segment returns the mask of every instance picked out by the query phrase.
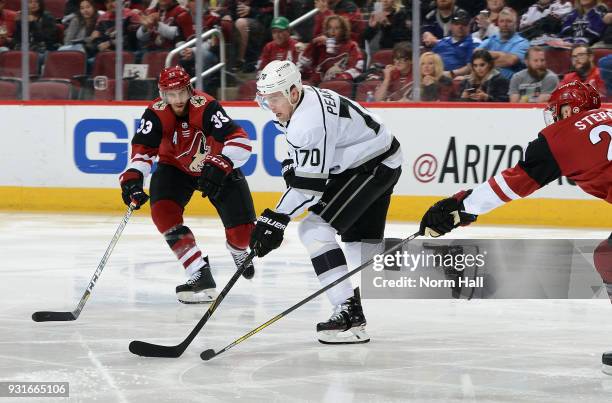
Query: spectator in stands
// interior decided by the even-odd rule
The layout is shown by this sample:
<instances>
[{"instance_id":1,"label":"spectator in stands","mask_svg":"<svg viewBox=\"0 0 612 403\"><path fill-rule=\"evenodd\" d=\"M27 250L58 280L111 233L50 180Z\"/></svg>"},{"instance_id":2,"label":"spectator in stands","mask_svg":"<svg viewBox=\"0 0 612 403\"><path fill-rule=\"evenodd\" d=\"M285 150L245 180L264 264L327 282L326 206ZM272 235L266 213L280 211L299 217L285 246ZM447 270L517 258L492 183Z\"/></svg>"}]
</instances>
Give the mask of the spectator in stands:
<instances>
[{"instance_id":1,"label":"spectator in stands","mask_svg":"<svg viewBox=\"0 0 612 403\"><path fill-rule=\"evenodd\" d=\"M612 54L599 58L598 65L600 72L601 76L605 83L606 89L606 94L612 94ZM609 103L609 98L608 101Z\"/></svg>"},{"instance_id":2,"label":"spectator in stands","mask_svg":"<svg viewBox=\"0 0 612 403\"><path fill-rule=\"evenodd\" d=\"M14 40L13 36L15 32L15 20L16 12L14 11L5 9L6 0L0 0L0 52L6 51L11 49L14 44Z\"/></svg>"},{"instance_id":3,"label":"spectator in stands","mask_svg":"<svg viewBox=\"0 0 612 403\"><path fill-rule=\"evenodd\" d=\"M606 86L601 76L599 68L595 66L592 49L585 45L577 45L572 50L571 55L573 71L564 76L560 83L562 85L570 82L576 80L590 84L600 92L601 96L605 98L606 94Z\"/></svg>"},{"instance_id":4,"label":"spectator in stands","mask_svg":"<svg viewBox=\"0 0 612 403\"><path fill-rule=\"evenodd\" d=\"M487 0L487 6L485 9L481 10L474 20L471 31L473 40L479 43L493 36L499 34L499 28L497 22L501 11L506 5L505 0Z\"/></svg>"},{"instance_id":5,"label":"spectator in stands","mask_svg":"<svg viewBox=\"0 0 612 403\"><path fill-rule=\"evenodd\" d=\"M79 7L75 17L71 19L67 29L64 33L64 45L59 48L59 50L77 50L86 53L88 57L93 57L96 52L96 48L94 41L93 33L97 22L98 16L93 0L80 0Z\"/></svg>"},{"instance_id":6,"label":"spectator in stands","mask_svg":"<svg viewBox=\"0 0 612 403\"><path fill-rule=\"evenodd\" d=\"M295 39L291 38L291 33L289 25L289 20L286 18L281 16L273 19L270 26L272 34L273 40L266 44L263 49L256 69L261 70L270 62L274 60L289 60L297 64L298 60L299 52L297 47L298 43Z\"/></svg>"},{"instance_id":7,"label":"spectator in stands","mask_svg":"<svg viewBox=\"0 0 612 403\"><path fill-rule=\"evenodd\" d=\"M479 48L488 50L495 61L495 65L499 70L503 77L509 80L515 72L520 71L524 66L524 59L526 52L529 47L529 42L523 38L516 32L517 24L517 14L513 9L506 7L499 13L498 23L500 31L498 35L493 36L482 43Z\"/></svg>"},{"instance_id":8,"label":"spectator in stands","mask_svg":"<svg viewBox=\"0 0 612 403\"><path fill-rule=\"evenodd\" d=\"M387 65L384 70L384 78L382 84L375 90L374 97L376 101L407 101L411 99L412 95L412 85L413 81L412 72L412 48L409 42L402 42L395 45L393 51L393 64Z\"/></svg>"},{"instance_id":9,"label":"spectator in stands","mask_svg":"<svg viewBox=\"0 0 612 403\"><path fill-rule=\"evenodd\" d=\"M177 42L185 41L194 35L194 23L188 10L178 4L177 0L158 0L157 5L151 8L146 9L140 16L140 26L136 33L140 49L148 51L157 50L171 50L175 47Z\"/></svg>"},{"instance_id":10,"label":"spectator in stands","mask_svg":"<svg viewBox=\"0 0 612 403\"><path fill-rule=\"evenodd\" d=\"M239 46L236 61L232 68L236 71L251 72L255 71L258 56L260 51L266 40L267 29L273 17L273 2L270 0L229 0L227 4L227 13L222 19L234 22L238 35L238 42Z\"/></svg>"},{"instance_id":11,"label":"spectator in stands","mask_svg":"<svg viewBox=\"0 0 612 403\"><path fill-rule=\"evenodd\" d=\"M312 42L308 45L299 59L298 67L304 73L304 77L309 80L315 85L322 81L335 80L353 80L362 73L364 65L363 55L357 43L350 39L350 23L345 17L338 15L330 15L325 20L324 25L327 39L325 43L318 43Z\"/></svg>"},{"instance_id":12,"label":"spectator in stands","mask_svg":"<svg viewBox=\"0 0 612 403\"><path fill-rule=\"evenodd\" d=\"M324 22L327 17L331 15L339 15L344 17L348 20L351 27L351 39L359 44L361 39L361 35L363 31L362 16L360 11L356 4L350 0L315 0L314 3L319 12L314 18L313 38L311 42L317 45L323 43L327 40L324 30Z\"/></svg>"},{"instance_id":13,"label":"spectator in stands","mask_svg":"<svg viewBox=\"0 0 612 403\"><path fill-rule=\"evenodd\" d=\"M520 20L519 28L521 36L532 41L532 44L543 44L547 39L560 33L563 19L574 10L571 1L563 0L539 0L530 7L522 16Z\"/></svg>"},{"instance_id":14,"label":"spectator in stands","mask_svg":"<svg viewBox=\"0 0 612 403\"><path fill-rule=\"evenodd\" d=\"M466 11L460 10L453 16L451 23L451 35L442 39L437 39L429 32L423 33L423 43L442 58L444 65L444 69L452 79L458 75L464 75L469 73L470 69L469 65L475 45L469 32L469 26L470 18Z\"/></svg>"},{"instance_id":15,"label":"spectator in stands","mask_svg":"<svg viewBox=\"0 0 612 403\"><path fill-rule=\"evenodd\" d=\"M411 40L411 31L408 26L408 15L404 9L401 0L381 0L373 5L380 4L382 9L373 11L370 16L364 35L364 39L368 41L373 39L379 31L380 32L379 49L392 49L395 43Z\"/></svg>"},{"instance_id":16,"label":"spectator in stands","mask_svg":"<svg viewBox=\"0 0 612 403\"><path fill-rule=\"evenodd\" d=\"M442 60L438 54L431 52L424 52L420 58L421 86L421 101L446 101L453 100L457 97L454 91L453 80L444 74L444 68Z\"/></svg>"},{"instance_id":17,"label":"spectator in stands","mask_svg":"<svg viewBox=\"0 0 612 403\"><path fill-rule=\"evenodd\" d=\"M570 43L591 45L600 40L606 28L604 17L607 12L606 6L601 4L601 0L575 0L575 10L568 15L564 22L560 35L564 41Z\"/></svg>"},{"instance_id":18,"label":"spectator in stands","mask_svg":"<svg viewBox=\"0 0 612 403\"><path fill-rule=\"evenodd\" d=\"M460 101L490 102L508 102L508 94L509 82L495 67L495 62L493 57L490 52L485 49L478 49L473 53L471 64L472 72L469 76L465 78L460 87Z\"/></svg>"},{"instance_id":19,"label":"spectator in stands","mask_svg":"<svg viewBox=\"0 0 612 403\"><path fill-rule=\"evenodd\" d=\"M550 99L550 95L556 88L559 82L557 75L546 68L546 61L544 49L538 46L533 46L528 49L526 56L526 62L527 68L513 75L510 81L510 88L509 90L510 102L518 102L525 103L530 102L545 103Z\"/></svg>"},{"instance_id":20,"label":"spectator in stands","mask_svg":"<svg viewBox=\"0 0 612 403\"><path fill-rule=\"evenodd\" d=\"M436 0L435 3L436 7L424 16L421 26L421 33L429 32L437 39L445 37L450 34L450 22L453 15L461 9L455 5L455 0Z\"/></svg>"},{"instance_id":21,"label":"spectator in stands","mask_svg":"<svg viewBox=\"0 0 612 403\"><path fill-rule=\"evenodd\" d=\"M29 0L28 4L29 38L29 50L43 54L47 51L55 50L59 47L58 38L58 30L53 16L45 10L44 0ZM21 23L16 23L15 40L16 44L15 49L20 50L22 46L21 27ZM15 20L19 21L21 17L21 11L18 11L15 16Z\"/></svg>"},{"instance_id":22,"label":"spectator in stands","mask_svg":"<svg viewBox=\"0 0 612 403\"><path fill-rule=\"evenodd\" d=\"M94 38L94 43L98 51L110 51L115 49L116 36L115 21L115 0L106 0L105 5L107 11L99 17L94 31L92 35ZM122 18L123 22L123 49L127 51L138 50L136 32L140 24L140 18L138 13L128 8L123 8Z\"/></svg>"}]
</instances>

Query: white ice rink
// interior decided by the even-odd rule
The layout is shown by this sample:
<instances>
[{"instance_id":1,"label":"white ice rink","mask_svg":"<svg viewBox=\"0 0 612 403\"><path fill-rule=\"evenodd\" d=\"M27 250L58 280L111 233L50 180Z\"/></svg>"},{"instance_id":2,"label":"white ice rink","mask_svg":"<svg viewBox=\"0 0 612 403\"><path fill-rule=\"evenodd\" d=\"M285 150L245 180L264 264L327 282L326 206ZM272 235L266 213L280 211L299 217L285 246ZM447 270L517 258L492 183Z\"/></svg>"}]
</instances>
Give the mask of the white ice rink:
<instances>
[{"instance_id":1,"label":"white ice rink","mask_svg":"<svg viewBox=\"0 0 612 403\"><path fill-rule=\"evenodd\" d=\"M183 340L207 309L206 305L182 305L175 300L174 287L186 279L179 265L147 215L137 212L128 224L78 321L35 324L30 317L37 310L70 311L75 307L119 223L121 215L105 216L0 213L0 283L2 309L0 315L0 381L70 381L70 399L0 398L0 403L37 401L112 402L209 402L242 400L248 402L398 402L402 401L479 402L521 401L528 402L612 402L612 377L600 373L600 353L612 348L612 308L607 300L364 300L371 343L351 346L327 346L316 342L314 324L329 317L331 310L327 299L323 295L208 363L198 357L203 349L222 347L320 288L308 258L296 235L296 224L290 224L283 247L256 263L257 273L253 281L240 280L183 356L177 359L141 358L127 351L131 339L173 345ZM223 231L219 220L186 218L202 249L209 253L219 291L235 269L224 247ZM464 237L530 237L607 238L609 231L487 227L474 225L458 232ZM386 236L404 237L416 231L415 224L390 224Z\"/></svg>"}]
</instances>

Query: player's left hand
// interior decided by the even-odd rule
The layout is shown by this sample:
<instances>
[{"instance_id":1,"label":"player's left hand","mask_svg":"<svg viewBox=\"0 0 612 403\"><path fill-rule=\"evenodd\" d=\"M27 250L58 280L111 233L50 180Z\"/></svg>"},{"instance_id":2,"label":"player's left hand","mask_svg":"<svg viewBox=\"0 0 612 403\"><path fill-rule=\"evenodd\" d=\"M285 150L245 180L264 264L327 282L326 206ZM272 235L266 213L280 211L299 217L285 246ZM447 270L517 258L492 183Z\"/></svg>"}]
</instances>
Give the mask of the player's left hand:
<instances>
[{"instance_id":1,"label":"player's left hand","mask_svg":"<svg viewBox=\"0 0 612 403\"><path fill-rule=\"evenodd\" d=\"M420 228L420 235L435 237L441 236L460 226L465 226L477 220L477 215L470 214L463 211L463 200L472 192L470 191L462 191L449 198L444 199L437 202L426 212L421 221Z\"/></svg>"},{"instance_id":2,"label":"player's left hand","mask_svg":"<svg viewBox=\"0 0 612 403\"><path fill-rule=\"evenodd\" d=\"M208 154L205 158L200 177L198 179L198 188L202 193L202 197L206 197L208 196L214 199L219 196L223 182L233 169L233 163L228 158L221 154L215 155Z\"/></svg>"},{"instance_id":3,"label":"player's left hand","mask_svg":"<svg viewBox=\"0 0 612 403\"><path fill-rule=\"evenodd\" d=\"M275 212L269 209L266 209L257 220L255 227L251 233L250 248L255 252L258 257L263 257L280 246L283 240L284 232L290 220L289 216L285 214Z\"/></svg>"}]
</instances>

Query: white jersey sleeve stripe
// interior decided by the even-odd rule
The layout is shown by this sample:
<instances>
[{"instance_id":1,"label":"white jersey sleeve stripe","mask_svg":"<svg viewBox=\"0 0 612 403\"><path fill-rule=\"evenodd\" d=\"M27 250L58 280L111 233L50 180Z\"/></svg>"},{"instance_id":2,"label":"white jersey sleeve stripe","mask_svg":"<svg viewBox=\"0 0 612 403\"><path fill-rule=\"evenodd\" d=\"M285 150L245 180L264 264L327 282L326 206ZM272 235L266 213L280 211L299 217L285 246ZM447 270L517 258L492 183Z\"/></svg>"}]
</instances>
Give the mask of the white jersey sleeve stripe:
<instances>
[{"instance_id":1,"label":"white jersey sleeve stripe","mask_svg":"<svg viewBox=\"0 0 612 403\"><path fill-rule=\"evenodd\" d=\"M508 198L513 200L522 198L518 195L510 188L502 174L501 173L496 175L495 175L494 179L499 186L500 188L503 192Z\"/></svg>"},{"instance_id":2,"label":"white jersey sleeve stripe","mask_svg":"<svg viewBox=\"0 0 612 403\"><path fill-rule=\"evenodd\" d=\"M494 192L494 191L488 182L484 182L474 188L472 192L463 202L465 211L470 214L480 215L488 212L506 203Z\"/></svg>"},{"instance_id":3,"label":"white jersey sleeve stripe","mask_svg":"<svg viewBox=\"0 0 612 403\"><path fill-rule=\"evenodd\" d=\"M131 161L128 167L130 169L135 169L141 172L142 173L144 178L145 178L150 174L151 170L151 163L142 161Z\"/></svg>"}]
</instances>

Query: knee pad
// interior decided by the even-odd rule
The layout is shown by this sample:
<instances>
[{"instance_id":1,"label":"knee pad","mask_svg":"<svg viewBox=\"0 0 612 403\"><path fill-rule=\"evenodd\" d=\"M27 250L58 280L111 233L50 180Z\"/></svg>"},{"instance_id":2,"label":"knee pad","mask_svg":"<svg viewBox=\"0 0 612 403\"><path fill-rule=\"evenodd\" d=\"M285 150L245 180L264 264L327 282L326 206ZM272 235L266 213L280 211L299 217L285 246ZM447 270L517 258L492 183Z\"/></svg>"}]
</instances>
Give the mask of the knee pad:
<instances>
[{"instance_id":1,"label":"knee pad","mask_svg":"<svg viewBox=\"0 0 612 403\"><path fill-rule=\"evenodd\" d=\"M348 264L349 270L355 269L371 259L377 254L382 254L384 251L384 242L382 239L379 243L371 242L345 242L344 246L346 258Z\"/></svg>"},{"instance_id":2,"label":"knee pad","mask_svg":"<svg viewBox=\"0 0 612 403\"><path fill-rule=\"evenodd\" d=\"M301 241L308 251L311 258L322 254L332 249L339 248L339 246L335 238L336 230L316 214L310 213L305 219L301 221L298 227L298 234Z\"/></svg>"},{"instance_id":3,"label":"knee pad","mask_svg":"<svg viewBox=\"0 0 612 403\"><path fill-rule=\"evenodd\" d=\"M227 243L233 248L242 250L246 249L249 245L251 233L254 227L254 223L248 223L225 229Z\"/></svg>"},{"instance_id":4,"label":"knee pad","mask_svg":"<svg viewBox=\"0 0 612 403\"><path fill-rule=\"evenodd\" d=\"M169 230L183 224L183 213L184 209L177 203L171 200L160 200L152 204L151 209L151 213L152 219L159 232L163 234Z\"/></svg>"},{"instance_id":5,"label":"knee pad","mask_svg":"<svg viewBox=\"0 0 612 403\"><path fill-rule=\"evenodd\" d=\"M598 245L594 252L593 258L595 267L599 273L604 283L608 284L612 284L612 238L603 241Z\"/></svg>"}]
</instances>

